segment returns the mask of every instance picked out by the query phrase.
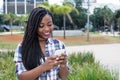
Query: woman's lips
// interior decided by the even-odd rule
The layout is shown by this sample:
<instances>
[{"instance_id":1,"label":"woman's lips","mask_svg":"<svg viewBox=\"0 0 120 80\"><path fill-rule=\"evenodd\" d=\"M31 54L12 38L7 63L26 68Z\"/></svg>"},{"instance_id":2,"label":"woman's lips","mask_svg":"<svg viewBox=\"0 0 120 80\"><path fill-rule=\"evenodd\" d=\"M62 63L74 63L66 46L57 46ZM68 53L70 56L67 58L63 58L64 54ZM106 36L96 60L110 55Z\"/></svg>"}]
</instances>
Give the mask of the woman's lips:
<instances>
[{"instance_id":1,"label":"woman's lips","mask_svg":"<svg viewBox=\"0 0 120 80\"><path fill-rule=\"evenodd\" d=\"M50 32L46 32L48 33L44 33L44 36L50 36Z\"/></svg>"}]
</instances>

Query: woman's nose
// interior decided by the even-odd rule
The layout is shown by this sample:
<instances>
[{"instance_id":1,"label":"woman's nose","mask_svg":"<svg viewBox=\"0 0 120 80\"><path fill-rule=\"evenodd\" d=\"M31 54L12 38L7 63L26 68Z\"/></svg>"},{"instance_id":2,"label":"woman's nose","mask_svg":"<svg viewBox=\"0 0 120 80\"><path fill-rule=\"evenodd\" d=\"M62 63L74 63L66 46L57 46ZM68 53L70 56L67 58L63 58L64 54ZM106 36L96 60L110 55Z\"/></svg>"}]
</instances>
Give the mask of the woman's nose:
<instances>
[{"instance_id":1,"label":"woman's nose","mask_svg":"<svg viewBox=\"0 0 120 80\"><path fill-rule=\"evenodd\" d=\"M50 29L49 26L45 26L44 29L45 30L49 30Z\"/></svg>"}]
</instances>

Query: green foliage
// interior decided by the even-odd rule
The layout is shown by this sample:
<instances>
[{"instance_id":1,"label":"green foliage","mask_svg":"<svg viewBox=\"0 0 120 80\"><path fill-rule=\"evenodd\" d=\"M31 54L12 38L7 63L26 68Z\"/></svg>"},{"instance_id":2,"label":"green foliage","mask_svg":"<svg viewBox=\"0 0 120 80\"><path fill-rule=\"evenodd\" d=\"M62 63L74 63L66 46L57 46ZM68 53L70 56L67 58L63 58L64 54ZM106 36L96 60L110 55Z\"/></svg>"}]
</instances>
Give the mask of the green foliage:
<instances>
[{"instance_id":1,"label":"green foliage","mask_svg":"<svg viewBox=\"0 0 120 80\"><path fill-rule=\"evenodd\" d=\"M86 52L82 53L73 53L70 55L69 55L68 59L70 66L70 75L69 75L67 80L118 80L118 73L113 71L111 71L108 69L99 64L99 62L95 62L95 60L93 54L90 52Z\"/></svg>"},{"instance_id":2,"label":"green foliage","mask_svg":"<svg viewBox=\"0 0 120 80\"><path fill-rule=\"evenodd\" d=\"M85 64L84 62L83 66L82 66L78 64L72 65L71 68L70 72L71 70L71 72L68 78L68 80L118 80L118 76L116 72L112 74L110 71L110 70L107 69L100 65L98 64L100 63L92 64Z\"/></svg>"},{"instance_id":3,"label":"green foliage","mask_svg":"<svg viewBox=\"0 0 120 80\"><path fill-rule=\"evenodd\" d=\"M74 64L78 64L83 65L83 63L89 64L90 63L91 64L92 62L93 64L95 60L94 59L92 52L86 52L82 53L81 52L77 53L74 53L70 54L69 58L68 59L70 65ZM87 54L84 54L85 53Z\"/></svg>"},{"instance_id":4,"label":"green foliage","mask_svg":"<svg viewBox=\"0 0 120 80\"><path fill-rule=\"evenodd\" d=\"M117 10L116 10L115 14L115 18L119 18L120 16L120 9L119 9Z\"/></svg>"},{"instance_id":5,"label":"green foliage","mask_svg":"<svg viewBox=\"0 0 120 80\"><path fill-rule=\"evenodd\" d=\"M4 29L0 27L0 32L4 32Z\"/></svg>"},{"instance_id":6,"label":"green foliage","mask_svg":"<svg viewBox=\"0 0 120 80\"><path fill-rule=\"evenodd\" d=\"M92 17L90 19L92 19L92 21L95 27L97 28L100 29L100 27L102 28L105 28L101 26L104 26L104 25L110 25L111 24L111 21L114 16L114 14L111 9L106 6L103 7L103 8L96 8L94 9L94 15L92 15ZM100 27L99 26L100 26Z\"/></svg>"},{"instance_id":7,"label":"green foliage","mask_svg":"<svg viewBox=\"0 0 120 80\"><path fill-rule=\"evenodd\" d=\"M120 27L120 16L117 21L117 23Z\"/></svg>"},{"instance_id":8,"label":"green foliage","mask_svg":"<svg viewBox=\"0 0 120 80\"><path fill-rule=\"evenodd\" d=\"M0 53L0 80L17 80L15 73L15 65L13 61L14 52L13 51L11 52L10 51L6 52Z\"/></svg>"},{"instance_id":9,"label":"green foliage","mask_svg":"<svg viewBox=\"0 0 120 80\"><path fill-rule=\"evenodd\" d=\"M70 73L67 79L68 80L118 80L118 75L117 71L111 71L108 69L104 67L97 62L96 63L93 55L92 52L86 52L80 53L80 52L78 53L73 53L68 56L68 59L70 67ZM1 52L0 55L0 80L17 80L17 78L15 74L15 65L13 61L14 51L10 51L6 52Z\"/></svg>"}]
</instances>

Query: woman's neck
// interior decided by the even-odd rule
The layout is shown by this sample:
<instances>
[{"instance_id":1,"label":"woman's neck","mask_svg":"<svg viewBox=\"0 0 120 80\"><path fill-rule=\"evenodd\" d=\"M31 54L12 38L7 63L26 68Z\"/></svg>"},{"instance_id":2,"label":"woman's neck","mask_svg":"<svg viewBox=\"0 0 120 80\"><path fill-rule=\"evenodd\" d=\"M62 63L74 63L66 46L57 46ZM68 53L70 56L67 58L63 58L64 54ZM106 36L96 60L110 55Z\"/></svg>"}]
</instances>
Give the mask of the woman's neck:
<instances>
[{"instance_id":1,"label":"woman's neck","mask_svg":"<svg viewBox=\"0 0 120 80\"><path fill-rule=\"evenodd\" d=\"M41 47L41 49L44 55L45 55L45 48L46 40L40 40L39 43Z\"/></svg>"}]
</instances>

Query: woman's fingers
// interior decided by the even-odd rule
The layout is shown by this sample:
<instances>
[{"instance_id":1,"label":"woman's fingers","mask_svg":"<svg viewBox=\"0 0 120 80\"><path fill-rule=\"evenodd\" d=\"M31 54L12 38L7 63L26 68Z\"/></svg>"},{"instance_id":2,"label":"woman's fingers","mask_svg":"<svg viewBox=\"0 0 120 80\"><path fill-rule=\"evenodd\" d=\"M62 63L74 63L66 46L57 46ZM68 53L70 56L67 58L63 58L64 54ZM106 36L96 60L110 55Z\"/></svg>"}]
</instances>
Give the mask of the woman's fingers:
<instances>
[{"instance_id":1,"label":"woman's fingers","mask_svg":"<svg viewBox=\"0 0 120 80\"><path fill-rule=\"evenodd\" d=\"M58 65L66 65L67 61L66 57L67 59L67 55L65 54L64 54L59 55L61 56L53 55L49 57L48 58L45 62L46 66L48 69L52 69L54 67Z\"/></svg>"},{"instance_id":2,"label":"woman's fingers","mask_svg":"<svg viewBox=\"0 0 120 80\"><path fill-rule=\"evenodd\" d=\"M48 60L54 60L59 56L55 55L51 55L53 56L48 57Z\"/></svg>"}]
</instances>

